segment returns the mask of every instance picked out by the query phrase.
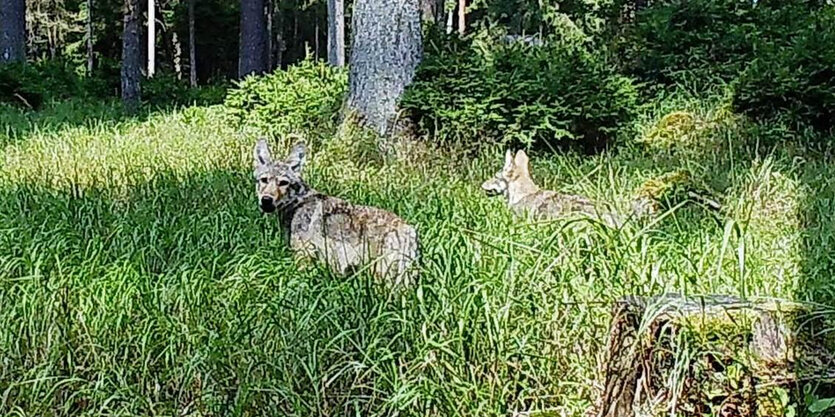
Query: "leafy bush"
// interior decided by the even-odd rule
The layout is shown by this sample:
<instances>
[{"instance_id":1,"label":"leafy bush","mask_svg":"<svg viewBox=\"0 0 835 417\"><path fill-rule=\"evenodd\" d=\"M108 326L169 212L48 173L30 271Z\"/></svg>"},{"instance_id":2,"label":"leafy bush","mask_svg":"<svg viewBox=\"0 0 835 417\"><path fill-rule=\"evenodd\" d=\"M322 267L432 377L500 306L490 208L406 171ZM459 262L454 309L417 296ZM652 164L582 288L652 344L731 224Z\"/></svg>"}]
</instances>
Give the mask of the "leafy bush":
<instances>
[{"instance_id":1,"label":"leafy bush","mask_svg":"<svg viewBox=\"0 0 835 417\"><path fill-rule=\"evenodd\" d=\"M666 84L687 84L698 88L716 82L730 81L736 78L759 53L759 44L763 42L784 43L801 27L806 15L822 8L819 1L795 1L789 2L773 0L751 1L725 0L668 0L655 2L649 7L638 13L635 25L628 30L625 36L615 40L615 50L626 72L645 80Z\"/></svg>"},{"instance_id":2,"label":"leafy bush","mask_svg":"<svg viewBox=\"0 0 835 417\"><path fill-rule=\"evenodd\" d=\"M427 43L424 59L411 86L407 89L400 103L422 133L441 141L467 145L485 141L502 142L509 141L552 148L568 144L599 145L614 137L621 126L635 114L637 98L636 89L630 79L616 73L601 54L590 51L579 41L562 42L557 39L549 39L541 47L520 42L466 40L450 38Z\"/></svg>"},{"instance_id":3,"label":"leafy bush","mask_svg":"<svg viewBox=\"0 0 835 417\"><path fill-rule=\"evenodd\" d=\"M78 75L70 63L60 60L54 60L28 64L22 64L16 63L0 65L0 101L35 108L39 108L44 101L63 99L87 94L88 80Z\"/></svg>"},{"instance_id":4,"label":"leafy bush","mask_svg":"<svg viewBox=\"0 0 835 417\"><path fill-rule=\"evenodd\" d=\"M18 64L6 64L0 66L0 100L13 104L24 105L28 105L35 108L39 108L44 98L44 88L37 72L29 66Z\"/></svg>"},{"instance_id":5,"label":"leafy bush","mask_svg":"<svg viewBox=\"0 0 835 417\"><path fill-rule=\"evenodd\" d=\"M72 63L62 60L47 60L34 63L0 65L0 101L24 107L40 108L43 103L47 101L75 98L101 98L118 96L119 88L118 64L111 61L101 62L96 77L86 77L78 74ZM214 85L193 89L183 80L178 79L172 74L162 73L152 78L142 80L142 97L144 101L153 105L184 104L212 104L222 102L225 94L225 85Z\"/></svg>"},{"instance_id":6,"label":"leafy bush","mask_svg":"<svg viewBox=\"0 0 835 417\"><path fill-rule=\"evenodd\" d=\"M203 86L196 88L191 88L186 80L178 79L173 73L160 73L149 79L143 79L142 84L142 95L143 101L155 106L160 106L176 104L185 105L195 104L202 105L217 104L223 102L225 94L225 86L222 84Z\"/></svg>"},{"instance_id":7,"label":"leafy bush","mask_svg":"<svg viewBox=\"0 0 835 417\"><path fill-rule=\"evenodd\" d=\"M765 42L760 47L760 54L735 84L733 102L736 111L743 113L756 120L785 119L795 126L810 126L822 131L832 130L835 125L835 50L831 49L835 42L835 11L831 8L800 20L804 28L802 32L790 38L790 44L785 46L777 42Z\"/></svg>"},{"instance_id":8,"label":"leafy bush","mask_svg":"<svg viewBox=\"0 0 835 417\"><path fill-rule=\"evenodd\" d=\"M341 68L333 68L323 62L307 59L296 65L290 66L286 70L259 77L251 76L238 83L237 88L228 92L225 103L229 111L239 123L255 127L265 134L276 135L311 132L323 126L333 126L347 91L347 71Z\"/></svg>"}]
</instances>

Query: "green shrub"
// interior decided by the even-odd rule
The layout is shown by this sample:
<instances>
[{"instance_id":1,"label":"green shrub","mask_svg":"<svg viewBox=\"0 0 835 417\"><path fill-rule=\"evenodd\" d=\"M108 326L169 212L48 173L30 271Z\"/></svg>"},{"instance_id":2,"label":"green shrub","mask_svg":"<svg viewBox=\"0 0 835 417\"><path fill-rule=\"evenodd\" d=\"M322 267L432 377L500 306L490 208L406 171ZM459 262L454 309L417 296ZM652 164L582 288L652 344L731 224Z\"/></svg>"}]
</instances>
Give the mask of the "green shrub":
<instances>
[{"instance_id":1,"label":"green shrub","mask_svg":"<svg viewBox=\"0 0 835 417\"><path fill-rule=\"evenodd\" d=\"M615 137L620 126L633 117L637 100L636 90L631 80L615 72L602 54L591 51L580 41L563 42L556 39L548 39L543 46L533 46L520 42L509 43L493 40L486 42L449 38L427 43L424 59L413 82L407 89L400 103L422 133L438 141L467 145L477 144L483 141L498 142L512 142L554 148L570 144L599 145Z\"/></svg>"},{"instance_id":2,"label":"green shrub","mask_svg":"<svg viewBox=\"0 0 835 417\"><path fill-rule=\"evenodd\" d=\"M228 92L225 103L229 111L239 123L254 127L269 135L281 135L291 133L304 134L316 131L324 127L332 128L347 91L347 70L340 68L333 68L323 62L306 59L298 64L268 75L257 77L251 76L238 83L237 87Z\"/></svg>"},{"instance_id":3,"label":"green shrub","mask_svg":"<svg viewBox=\"0 0 835 417\"><path fill-rule=\"evenodd\" d=\"M635 24L627 30L625 36L614 41L615 49L625 71L643 80L666 84L682 84L699 89L710 84L734 80L760 53L759 44L766 42L779 44L784 43L795 33L803 28L802 23L807 15L821 8L820 1L795 1L789 2L773 0L758 1L720 0L667 0L655 2L649 7L638 13Z\"/></svg>"},{"instance_id":4,"label":"green shrub","mask_svg":"<svg viewBox=\"0 0 835 417\"><path fill-rule=\"evenodd\" d=\"M95 77L88 77L78 74L72 63L64 60L47 60L34 63L0 65L0 101L24 107L40 108L43 102L76 98L93 98L118 97L120 84L118 63L110 61L101 61ZM175 104L213 104L222 102L225 95L225 86L221 84L192 89L186 81L178 79L171 73L161 73L150 79L142 78L142 97L144 102L157 106Z\"/></svg>"},{"instance_id":5,"label":"green shrub","mask_svg":"<svg viewBox=\"0 0 835 417\"><path fill-rule=\"evenodd\" d=\"M762 42L759 55L734 85L733 105L735 110L757 120L784 119L796 127L809 126L822 131L831 131L835 125L835 51L832 47L835 43L835 9L830 8L819 13L810 15L801 20L803 31L791 37L788 46L778 42Z\"/></svg>"},{"instance_id":6,"label":"green shrub","mask_svg":"<svg viewBox=\"0 0 835 417\"><path fill-rule=\"evenodd\" d=\"M224 99L226 90L226 86L221 83L193 88L190 87L187 80L179 79L173 73L163 73L155 75L153 78L142 80L142 97L143 101L153 106L180 105L189 105L193 104L206 105L222 103Z\"/></svg>"},{"instance_id":7,"label":"green shrub","mask_svg":"<svg viewBox=\"0 0 835 417\"><path fill-rule=\"evenodd\" d=\"M44 101L63 99L86 94L86 80L77 74L69 62L57 60L26 64L15 63L0 65L0 100L14 104L39 108Z\"/></svg>"},{"instance_id":8,"label":"green shrub","mask_svg":"<svg viewBox=\"0 0 835 417\"><path fill-rule=\"evenodd\" d=\"M18 105L30 106L38 109L44 100L45 89L38 73L35 69L30 66L15 63L11 64L0 65L0 101Z\"/></svg>"},{"instance_id":9,"label":"green shrub","mask_svg":"<svg viewBox=\"0 0 835 417\"><path fill-rule=\"evenodd\" d=\"M70 99L76 97L86 98L90 97L97 98L111 96L117 92L118 82L97 77L85 77L79 74L71 62L64 60L47 60L34 63L21 64L17 63L0 65L0 101L38 109L45 101Z\"/></svg>"}]
</instances>

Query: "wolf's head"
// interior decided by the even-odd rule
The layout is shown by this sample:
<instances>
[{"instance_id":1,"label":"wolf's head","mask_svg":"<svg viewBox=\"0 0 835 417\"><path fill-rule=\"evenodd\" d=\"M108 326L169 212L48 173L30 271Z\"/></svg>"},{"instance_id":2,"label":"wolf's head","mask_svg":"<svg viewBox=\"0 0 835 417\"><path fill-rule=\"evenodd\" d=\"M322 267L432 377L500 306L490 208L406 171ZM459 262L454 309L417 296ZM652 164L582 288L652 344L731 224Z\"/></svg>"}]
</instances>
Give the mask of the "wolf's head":
<instances>
[{"instance_id":1,"label":"wolf's head","mask_svg":"<svg viewBox=\"0 0 835 417\"><path fill-rule=\"evenodd\" d=\"M256 185L256 191L260 209L264 212L270 213L276 210L285 208L298 199L305 187L300 175L304 164L306 155L306 148L303 143L298 143L293 146L285 160L273 161L266 140L259 139L254 148L254 177Z\"/></svg>"},{"instance_id":2,"label":"wolf's head","mask_svg":"<svg viewBox=\"0 0 835 417\"><path fill-rule=\"evenodd\" d=\"M490 179L486 181L482 184L482 188L488 196L502 195L509 198L514 197L510 194L516 194L532 192L536 191L530 176L528 166L529 160L527 154L522 150L518 151L515 156L508 149L505 156L505 162L503 168Z\"/></svg>"}]
</instances>

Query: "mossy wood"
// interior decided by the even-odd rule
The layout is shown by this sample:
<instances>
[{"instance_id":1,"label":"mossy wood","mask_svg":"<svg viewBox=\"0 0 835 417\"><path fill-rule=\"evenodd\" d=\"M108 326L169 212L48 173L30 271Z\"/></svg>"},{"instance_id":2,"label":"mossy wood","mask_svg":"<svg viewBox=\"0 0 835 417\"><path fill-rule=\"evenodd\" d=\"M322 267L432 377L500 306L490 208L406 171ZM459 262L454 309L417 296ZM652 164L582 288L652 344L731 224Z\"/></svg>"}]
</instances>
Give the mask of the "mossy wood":
<instances>
[{"instance_id":1,"label":"mossy wood","mask_svg":"<svg viewBox=\"0 0 835 417\"><path fill-rule=\"evenodd\" d=\"M656 415L715 415L762 416L783 415L792 405L789 393L796 388L795 382L825 378L826 369L835 369L832 352L826 349L826 343L810 336L824 323L818 323L809 308L798 304L772 301L750 301L727 296L681 297L674 294L654 297L625 297L615 303L606 352L608 356L601 366L603 391L593 411L597 417L618 417Z\"/></svg>"}]
</instances>

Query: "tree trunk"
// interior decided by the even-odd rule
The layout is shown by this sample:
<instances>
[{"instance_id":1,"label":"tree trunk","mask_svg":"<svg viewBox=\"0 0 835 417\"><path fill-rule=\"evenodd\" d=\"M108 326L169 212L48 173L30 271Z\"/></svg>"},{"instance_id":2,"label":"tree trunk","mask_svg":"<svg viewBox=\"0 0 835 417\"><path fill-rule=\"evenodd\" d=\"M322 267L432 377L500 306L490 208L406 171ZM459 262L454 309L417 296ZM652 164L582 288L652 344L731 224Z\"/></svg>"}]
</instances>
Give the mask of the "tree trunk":
<instances>
[{"instance_id":1,"label":"tree trunk","mask_svg":"<svg viewBox=\"0 0 835 417\"><path fill-rule=\"evenodd\" d=\"M420 0L421 13L423 22L432 25L439 25L443 24L445 12L444 7L444 0Z\"/></svg>"},{"instance_id":2,"label":"tree trunk","mask_svg":"<svg viewBox=\"0 0 835 417\"><path fill-rule=\"evenodd\" d=\"M23 62L25 59L25 40L26 36L25 25L26 5L25 0L0 0L0 63L17 62Z\"/></svg>"},{"instance_id":3,"label":"tree trunk","mask_svg":"<svg viewBox=\"0 0 835 417\"><path fill-rule=\"evenodd\" d=\"M454 14L454 10L450 9L447 14L446 31L447 34L451 34L453 30Z\"/></svg>"},{"instance_id":4,"label":"tree trunk","mask_svg":"<svg viewBox=\"0 0 835 417\"><path fill-rule=\"evenodd\" d=\"M194 10L196 0L188 0L188 16L189 38L189 67L190 75L189 79L191 87L196 87L197 85L196 49L195 38L196 40Z\"/></svg>"},{"instance_id":5,"label":"tree trunk","mask_svg":"<svg viewBox=\"0 0 835 417\"><path fill-rule=\"evenodd\" d=\"M264 0L241 0L240 35L239 64L239 77L242 78L251 74L261 74L265 72L267 68L266 61L266 43L267 30L264 9Z\"/></svg>"},{"instance_id":6,"label":"tree trunk","mask_svg":"<svg viewBox=\"0 0 835 417\"><path fill-rule=\"evenodd\" d=\"M422 38L418 0L401 0L393 7L390 0L364 0L355 3L353 13L353 42L350 57L348 108L356 112L367 126L384 136L390 132L390 124L395 118L397 101L407 85L411 82L422 55Z\"/></svg>"},{"instance_id":7,"label":"tree trunk","mask_svg":"<svg viewBox=\"0 0 835 417\"><path fill-rule=\"evenodd\" d=\"M328 63L333 66L342 68L345 64L344 16L344 0L328 0L328 36L327 40L328 56Z\"/></svg>"},{"instance_id":8,"label":"tree trunk","mask_svg":"<svg viewBox=\"0 0 835 417\"><path fill-rule=\"evenodd\" d=\"M90 76L92 75L94 65L93 36L93 0L86 0L87 8L86 31L87 67L87 75Z\"/></svg>"},{"instance_id":9,"label":"tree trunk","mask_svg":"<svg viewBox=\"0 0 835 417\"><path fill-rule=\"evenodd\" d=\"M314 17L315 22L314 27L314 60L318 60L319 58L319 19Z\"/></svg>"},{"instance_id":10,"label":"tree trunk","mask_svg":"<svg viewBox=\"0 0 835 417\"><path fill-rule=\"evenodd\" d=\"M274 60L273 23L274 11L273 0L266 0L266 14L267 34L266 39L267 43L266 47L267 55L267 65L268 71L272 71L274 68Z\"/></svg>"},{"instance_id":11,"label":"tree trunk","mask_svg":"<svg viewBox=\"0 0 835 417\"><path fill-rule=\"evenodd\" d=\"M149 78L154 77L155 67L155 42L156 38L155 4L155 0L147 0L148 4L148 26L147 51L148 67L147 74Z\"/></svg>"},{"instance_id":12,"label":"tree trunk","mask_svg":"<svg viewBox=\"0 0 835 417\"><path fill-rule=\"evenodd\" d=\"M283 53L286 48L284 36L284 15L279 7L279 11L275 17L275 24L276 28L275 31L276 35L275 42L275 63L274 61L275 68L282 68L283 62Z\"/></svg>"},{"instance_id":13,"label":"tree trunk","mask_svg":"<svg viewBox=\"0 0 835 417\"><path fill-rule=\"evenodd\" d=\"M140 18L141 14L140 7L140 0L125 0L122 56L121 79L121 94L123 102L127 111L132 112L136 110L141 99L140 90L141 67L142 65L141 53Z\"/></svg>"},{"instance_id":14,"label":"tree trunk","mask_svg":"<svg viewBox=\"0 0 835 417\"><path fill-rule=\"evenodd\" d=\"M466 27L466 0L459 0L458 11L458 31L460 35L464 35Z\"/></svg>"}]
</instances>

